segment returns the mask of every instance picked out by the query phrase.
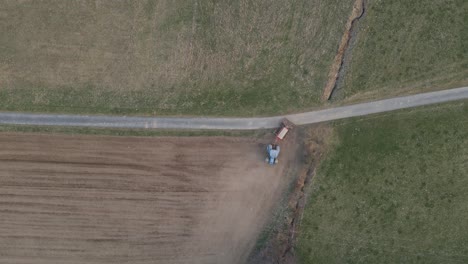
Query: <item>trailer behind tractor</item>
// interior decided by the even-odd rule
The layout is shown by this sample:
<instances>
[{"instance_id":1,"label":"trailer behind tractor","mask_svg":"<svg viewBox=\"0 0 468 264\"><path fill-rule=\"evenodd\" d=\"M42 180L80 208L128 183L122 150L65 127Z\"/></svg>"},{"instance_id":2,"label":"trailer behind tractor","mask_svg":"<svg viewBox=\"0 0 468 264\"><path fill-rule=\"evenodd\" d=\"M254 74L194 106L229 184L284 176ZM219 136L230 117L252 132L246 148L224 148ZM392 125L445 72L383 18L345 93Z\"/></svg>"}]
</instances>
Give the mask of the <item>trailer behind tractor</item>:
<instances>
[{"instance_id":1,"label":"trailer behind tractor","mask_svg":"<svg viewBox=\"0 0 468 264\"><path fill-rule=\"evenodd\" d=\"M283 119L280 126L275 132L275 138L273 142L267 146L266 151L267 151L267 155L266 162L270 164L271 165L278 163L278 157L280 152L280 148L279 144L286 136L290 131L290 130L294 128L294 124L290 121L286 119Z\"/></svg>"}]
</instances>

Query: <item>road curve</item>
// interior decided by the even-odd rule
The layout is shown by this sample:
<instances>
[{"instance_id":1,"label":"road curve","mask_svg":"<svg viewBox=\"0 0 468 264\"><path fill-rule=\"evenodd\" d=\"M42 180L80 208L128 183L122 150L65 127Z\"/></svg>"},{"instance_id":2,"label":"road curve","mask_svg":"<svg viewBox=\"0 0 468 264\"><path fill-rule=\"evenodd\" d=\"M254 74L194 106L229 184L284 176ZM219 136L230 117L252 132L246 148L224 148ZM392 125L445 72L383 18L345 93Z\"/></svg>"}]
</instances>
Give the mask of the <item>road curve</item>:
<instances>
[{"instance_id":1,"label":"road curve","mask_svg":"<svg viewBox=\"0 0 468 264\"><path fill-rule=\"evenodd\" d=\"M457 88L394 98L327 109L283 116L252 118L212 118L196 117L190 118L168 117L138 117L90 115L33 114L4 112L0 112L0 124L34 125L57 126L96 127L117 128L142 128L153 129L157 128L174 129L207 129L230 130L250 130L277 127L282 119L286 117L298 125L310 124L346 118L390 111L419 106L464 99L468 99L468 87Z\"/></svg>"}]
</instances>

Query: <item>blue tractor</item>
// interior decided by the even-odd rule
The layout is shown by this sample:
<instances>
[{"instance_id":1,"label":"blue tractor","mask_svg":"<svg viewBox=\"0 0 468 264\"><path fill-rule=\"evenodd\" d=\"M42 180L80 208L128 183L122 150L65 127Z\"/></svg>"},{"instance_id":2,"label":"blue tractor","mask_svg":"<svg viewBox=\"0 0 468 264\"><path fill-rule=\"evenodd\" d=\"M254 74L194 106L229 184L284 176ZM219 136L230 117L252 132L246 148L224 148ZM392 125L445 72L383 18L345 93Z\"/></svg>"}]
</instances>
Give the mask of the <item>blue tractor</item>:
<instances>
[{"instance_id":1,"label":"blue tractor","mask_svg":"<svg viewBox=\"0 0 468 264\"><path fill-rule=\"evenodd\" d=\"M267 162L271 165L278 163L278 158L280 151L280 146L276 144L269 144L267 147L267 153L268 157L266 159Z\"/></svg>"},{"instance_id":2,"label":"blue tractor","mask_svg":"<svg viewBox=\"0 0 468 264\"><path fill-rule=\"evenodd\" d=\"M277 143L284 139L287 133L292 129L293 129L294 125L293 123L286 119L284 119L281 123L280 127L275 131L275 139L273 143L268 145L266 151L267 149L267 155L266 162L271 165L278 163L278 158L280 151L280 147Z\"/></svg>"}]
</instances>

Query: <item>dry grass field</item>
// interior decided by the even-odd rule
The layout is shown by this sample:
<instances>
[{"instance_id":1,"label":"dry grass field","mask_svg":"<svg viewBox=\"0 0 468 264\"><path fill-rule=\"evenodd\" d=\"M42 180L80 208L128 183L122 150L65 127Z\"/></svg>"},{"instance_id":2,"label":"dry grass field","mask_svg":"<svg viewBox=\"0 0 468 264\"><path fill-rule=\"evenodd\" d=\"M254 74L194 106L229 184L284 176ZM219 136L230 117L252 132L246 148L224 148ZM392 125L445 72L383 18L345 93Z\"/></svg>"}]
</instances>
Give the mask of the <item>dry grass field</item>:
<instances>
[{"instance_id":1,"label":"dry grass field","mask_svg":"<svg viewBox=\"0 0 468 264\"><path fill-rule=\"evenodd\" d=\"M318 103L332 61L344 30L344 25L352 7L353 1L288 0L284 1L258 0L211 1L185 0L107 1L92 0L60 1L53 0L36 1L4 0L0 6L0 110L79 113L174 114L220 114L241 115L268 114L300 109Z\"/></svg>"},{"instance_id":2,"label":"dry grass field","mask_svg":"<svg viewBox=\"0 0 468 264\"><path fill-rule=\"evenodd\" d=\"M281 163L274 167L267 166L263 161L263 148L258 140L214 137L166 138L49 135L0 133L0 263L61 263L242 263L254 246L259 233L269 216L273 204L281 194L290 180L283 176L292 155L284 153Z\"/></svg>"}]
</instances>

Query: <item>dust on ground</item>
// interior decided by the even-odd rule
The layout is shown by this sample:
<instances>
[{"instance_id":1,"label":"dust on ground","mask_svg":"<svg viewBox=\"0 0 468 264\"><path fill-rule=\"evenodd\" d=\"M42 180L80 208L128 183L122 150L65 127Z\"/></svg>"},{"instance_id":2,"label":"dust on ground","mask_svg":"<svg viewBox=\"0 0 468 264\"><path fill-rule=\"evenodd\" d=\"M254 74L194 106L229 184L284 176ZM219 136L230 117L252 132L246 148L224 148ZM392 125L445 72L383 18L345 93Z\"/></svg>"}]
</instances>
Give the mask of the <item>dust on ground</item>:
<instances>
[{"instance_id":1,"label":"dust on ground","mask_svg":"<svg viewBox=\"0 0 468 264\"><path fill-rule=\"evenodd\" d=\"M162 138L20 134L5 133L0 135L0 263L241 263L245 261L278 196L284 191L287 180L283 174L293 156L284 146L280 163L275 166L267 166L264 162L264 140L231 138Z\"/></svg>"},{"instance_id":2,"label":"dust on ground","mask_svg":"<svg viewBox=\"0 0 468 264\"><path fill-rule=\"evenodd\" d=\"M284 221L269 238L264 247L257 252L254 252L249 259L249 263L256 264L267 264L271 263L286 264L292 264L297 263L296 256L294 251L298 232L299 231L305 204L307 200L308 187L310 187L312 179L315 174L318 167L319 163L326 152L331 139L333 130L329 125L323 124L318 124L308 128L304 128L299 132L301 141L304 146L301 150L303 155L301 159L303 161L302 166L298 166L298 174L293 192L289 195L287 207L289 214L284 216Z\"/></svg>"}]
</instances>

